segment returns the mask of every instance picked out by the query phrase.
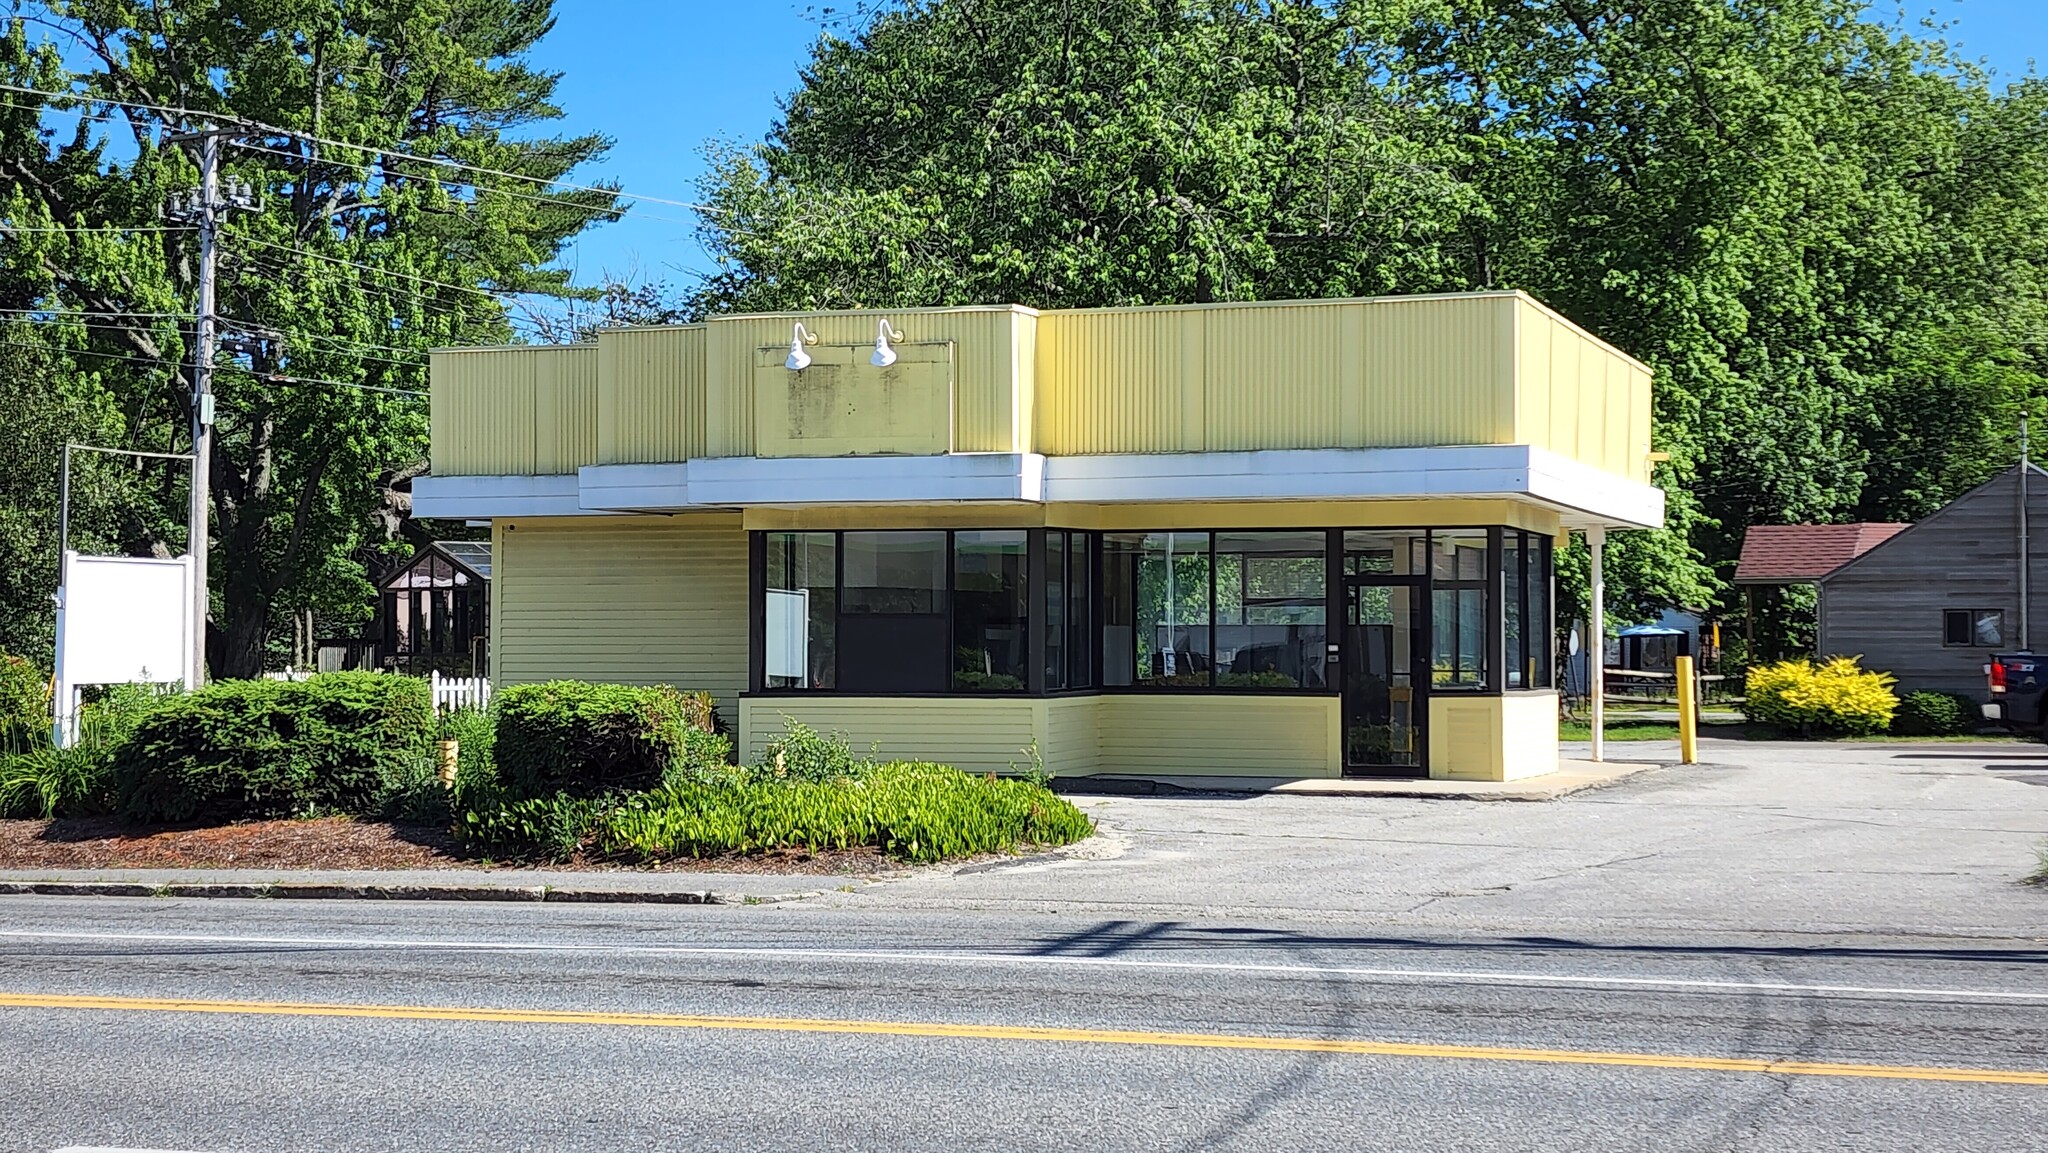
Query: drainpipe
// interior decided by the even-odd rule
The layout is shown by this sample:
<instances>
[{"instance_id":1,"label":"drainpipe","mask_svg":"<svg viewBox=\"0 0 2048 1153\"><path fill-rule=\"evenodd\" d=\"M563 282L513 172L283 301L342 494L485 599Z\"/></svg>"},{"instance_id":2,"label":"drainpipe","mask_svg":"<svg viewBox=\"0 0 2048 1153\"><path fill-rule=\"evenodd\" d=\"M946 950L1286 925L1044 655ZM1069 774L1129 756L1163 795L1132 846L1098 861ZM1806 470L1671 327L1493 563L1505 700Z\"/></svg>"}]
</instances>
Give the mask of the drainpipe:
<instances>
[{"instance_id":1,"label":"drainpipe","mask_svg":"<svg viewBox=\"0 0 2048 1153\"><path fill-rule=\"evenodd\" d=\"M2030 608L2029 604L2030 560L2028 504L2028 484L2030 468L2028 438L2028 414L2023 409L2020 422L2020 462L2017 517L2018 531L2018 649L2023 652L2031 652L2030 637Z\"/></svg>"},{"instance_id":2,"label":"drainpipe","mask_svg":"<svg viewBox=\"0 0 2048 1153\"><path fill-rule=\"evenodd\" d=\"M1604 583L1602 565L1605 532L1603 527L1594 527L1585 531L1590 553L1589 637L1584 647L1588 659L1591 709L1591 759L1595 762L1604 761Z\"/></svg>"}]
</instances>

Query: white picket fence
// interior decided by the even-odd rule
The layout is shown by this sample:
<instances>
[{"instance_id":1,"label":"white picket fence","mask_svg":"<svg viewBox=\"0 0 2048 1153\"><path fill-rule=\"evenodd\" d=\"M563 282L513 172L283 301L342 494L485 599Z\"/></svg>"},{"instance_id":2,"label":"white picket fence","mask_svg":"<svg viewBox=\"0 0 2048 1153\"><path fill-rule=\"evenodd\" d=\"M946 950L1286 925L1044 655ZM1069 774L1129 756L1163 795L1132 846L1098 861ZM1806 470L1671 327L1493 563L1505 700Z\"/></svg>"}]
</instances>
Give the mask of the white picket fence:
<instances>
[{"instance_id":1,"label":"white picket fence","mask_svg":"<svg viewBox=\"0 0 2048 1153\"><path fill-rule=\"evenodd\" d=\"M429 677L432 696L437 711L444 712L466 709L482 710L488 707L491 691L490 680L486 677L444 677L437 672L432 672Z\"/></svg>"}]
</instances>

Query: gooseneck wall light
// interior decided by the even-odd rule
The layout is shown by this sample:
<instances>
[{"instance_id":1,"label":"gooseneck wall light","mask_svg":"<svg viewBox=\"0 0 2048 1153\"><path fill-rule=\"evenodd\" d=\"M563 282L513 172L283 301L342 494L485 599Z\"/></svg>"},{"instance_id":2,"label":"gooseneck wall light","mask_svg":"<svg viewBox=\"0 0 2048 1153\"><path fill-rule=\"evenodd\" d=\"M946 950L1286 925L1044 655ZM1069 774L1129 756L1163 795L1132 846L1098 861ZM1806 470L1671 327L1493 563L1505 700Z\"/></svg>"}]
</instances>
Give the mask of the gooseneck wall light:
<instances>
[{"instance_id":1,"label":"gooseneck wall light","mask_svg":"<svg viewBox=\"0 0 2048 1153\"><path fill-rule=\"evenodd\" d=\"M812 358L804 346L817 344L817 337L810 332L799 322L794 324L789 354L785 363L787 369L800 372L808 368L812 363Z\"/></svg>"},{"instance_id":2,"label":"gooseneck wall light","mask_svg":"<svg viewBox=\"0 0 2048 1153\"><path fill-rule=\"evenodd\" d=\"M904 338L902 333L894 329L885 318L878 322L878 331L871 360L872 365L879 368L886 368L896 363L897 355L891 345L891 341L901 342Z\"/></svg>"}]
</instances>

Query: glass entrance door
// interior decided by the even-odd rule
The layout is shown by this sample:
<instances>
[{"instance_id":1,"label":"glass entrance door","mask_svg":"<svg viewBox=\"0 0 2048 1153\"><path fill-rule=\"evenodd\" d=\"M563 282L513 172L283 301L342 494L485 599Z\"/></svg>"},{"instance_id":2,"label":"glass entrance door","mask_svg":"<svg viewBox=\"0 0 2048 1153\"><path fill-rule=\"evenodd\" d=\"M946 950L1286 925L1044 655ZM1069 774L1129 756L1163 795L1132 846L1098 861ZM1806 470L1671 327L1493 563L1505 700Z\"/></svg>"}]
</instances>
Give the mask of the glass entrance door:
<instances>
[{"instance_id":1,"label":"glass entrance door","mask_svg":"<svg viewBox=\"0 0 2048 1153\"><path fill-rule=\"evenodd\" d=\"M1425 735L1428 687L1430 683L1426 581L1422 578L1385 575L1357 575L1346 578L1342 706L1346 772L1361 775L1421 775L1426 769Z\"/></svg>"}]
</instances>

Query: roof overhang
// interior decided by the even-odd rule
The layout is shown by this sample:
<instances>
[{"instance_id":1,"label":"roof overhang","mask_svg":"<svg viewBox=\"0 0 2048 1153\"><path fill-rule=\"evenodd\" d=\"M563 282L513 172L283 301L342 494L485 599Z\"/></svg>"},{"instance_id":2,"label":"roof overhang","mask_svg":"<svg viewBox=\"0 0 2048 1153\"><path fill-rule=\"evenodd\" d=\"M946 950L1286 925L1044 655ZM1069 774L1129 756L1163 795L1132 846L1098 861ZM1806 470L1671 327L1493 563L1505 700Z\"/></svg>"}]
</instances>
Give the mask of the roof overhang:
<instances>
[{"instance_id":1,"label":"roof overhang","mask_svg":"<svg viewBox=\"0 0 2048 1153\"><path fill-rule=\"evenodd\" d=\"M823 458L709 458L676 463L584 466L576 476L420 478L413 483L414 515L470 519L679 511L718 508L1000 502L1096 504L1507 498L1553 506L1566 528L1652 528L1663 524L1664 492L1533 446L1505 445L1045 457L1030 452Z\"/></svg>"}]
</instances>

